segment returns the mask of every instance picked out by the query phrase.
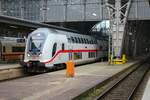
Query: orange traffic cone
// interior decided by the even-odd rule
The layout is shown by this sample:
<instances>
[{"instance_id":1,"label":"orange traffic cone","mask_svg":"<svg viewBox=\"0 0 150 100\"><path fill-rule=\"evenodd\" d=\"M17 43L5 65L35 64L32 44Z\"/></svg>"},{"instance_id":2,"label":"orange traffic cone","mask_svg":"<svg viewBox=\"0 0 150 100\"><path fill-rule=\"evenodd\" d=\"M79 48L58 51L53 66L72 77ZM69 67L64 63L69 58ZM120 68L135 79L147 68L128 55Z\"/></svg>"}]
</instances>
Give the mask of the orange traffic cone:
<instances>
[{"instance_id":1,"label":"orange traffic cone","mask_svg":"<svg viewBox=\"0 0 150 100\"><path fill-rule=\"evenodd\" d=\"M66 76L69 77L74 77L74 65L73 61L69 61L67 62L66 63Z\"/></svg>"}]
</instances>

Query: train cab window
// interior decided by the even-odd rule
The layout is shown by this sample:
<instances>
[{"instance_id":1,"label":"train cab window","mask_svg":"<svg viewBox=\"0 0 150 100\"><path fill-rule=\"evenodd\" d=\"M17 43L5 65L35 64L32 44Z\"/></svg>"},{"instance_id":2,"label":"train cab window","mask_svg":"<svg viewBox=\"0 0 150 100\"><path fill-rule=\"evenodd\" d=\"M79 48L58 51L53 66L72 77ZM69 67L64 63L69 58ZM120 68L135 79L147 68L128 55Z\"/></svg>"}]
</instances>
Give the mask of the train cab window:
<instances>
[{"instance_id":1,"label":"train cab window","mask_svg":"<svg viewBox=\"0 0 150 100\"><path fill-rule=\"evenodd\" d=\"M62 43L62 51L64 51L65 45L64 47L64 43Z\"/></svg>"},{"instance_id":2,"label":"train cab window","mask_svg":"<svg viewBox=\"0 0 150 100\"><path fill-rule=\"evenodd\" d=\"M52 57L55 55L57 47L57 43L54 43L52 53Z\"/></svg>"}]
</instances>

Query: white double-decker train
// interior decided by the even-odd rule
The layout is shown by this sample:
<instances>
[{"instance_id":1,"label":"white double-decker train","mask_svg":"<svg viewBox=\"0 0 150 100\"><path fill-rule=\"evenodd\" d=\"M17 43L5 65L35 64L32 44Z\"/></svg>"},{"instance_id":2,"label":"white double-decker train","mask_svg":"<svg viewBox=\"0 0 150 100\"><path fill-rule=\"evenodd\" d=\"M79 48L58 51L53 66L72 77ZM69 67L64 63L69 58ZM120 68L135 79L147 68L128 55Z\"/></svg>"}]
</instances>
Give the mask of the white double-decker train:
<instances>
[{"instance_id":1,"label":"white double-decker train","mask_svg":"<svg viewBox=\"0 0 150 100\"><path fill-rule=\"evenodd\" d=\"M95 61L100 59L101 58L107 57L108 49L108 41L103 39L98 40L95 38L91 36L78 34L75 32L61 30L57 29L47 28L38 28L38 29L34 31L28 36L26 46L24 60L24 62L22 63L27 72L42 72L47 70L48 69L52 69L65 64L67 61L71 60L73 61L75 65L87 63Z\"/></svg>"}]
</instances>

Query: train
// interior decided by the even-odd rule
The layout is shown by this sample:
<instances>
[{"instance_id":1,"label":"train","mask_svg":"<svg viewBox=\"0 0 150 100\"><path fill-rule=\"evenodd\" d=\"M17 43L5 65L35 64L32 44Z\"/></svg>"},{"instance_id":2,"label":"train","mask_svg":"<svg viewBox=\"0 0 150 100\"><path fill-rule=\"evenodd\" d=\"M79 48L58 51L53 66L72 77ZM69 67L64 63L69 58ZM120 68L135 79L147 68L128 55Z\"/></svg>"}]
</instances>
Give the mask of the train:
<instances>
[{"instance_id":1,"label":"train","mask_svg":"<svg viewBox=\"0 0 150 100\"><path fill-rule=\"evenodd\" d=\"M27 39L25 51L24 60L22 63L26 72L45 72L48 70L54 69L60 66L65 66L65 64L66 62L71 60L76 65L88 63L95 61L100 60L100 58L104 58L107 57L108 51L108 40L106 39L97 39L94 37L87 35L79 34L78 32L66 31L57 29L47 28L39 28L30 33Z\"/></svg>"},{"instance_id":2,"label":"train","mask_svg":"<svg viewBox=\"0 0 150 100\"><path fill-rule=\"evenodd\" d=\"M3 62L7 62L5 63L12 62L20 62L20 60L23 60L24 56L23 58L25 50L25 40L26 42L25 38L15 37L0 37L0 61Z\"/></svg>"}]
</instances>

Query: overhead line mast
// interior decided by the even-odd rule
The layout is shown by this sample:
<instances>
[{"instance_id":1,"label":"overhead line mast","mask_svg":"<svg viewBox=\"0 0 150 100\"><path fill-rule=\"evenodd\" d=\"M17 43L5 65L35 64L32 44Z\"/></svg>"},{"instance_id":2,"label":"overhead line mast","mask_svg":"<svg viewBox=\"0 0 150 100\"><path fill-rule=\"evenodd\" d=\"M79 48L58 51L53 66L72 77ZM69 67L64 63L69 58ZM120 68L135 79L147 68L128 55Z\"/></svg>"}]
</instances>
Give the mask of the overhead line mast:
<instances>
[{"instance_id":1,"label":"overhead line mast","mask_svg":"<svg viewBox=\"0 0 150 100\"><path fill-rule=\"evenodd\" d=\"M125 34L124 35L125 31L125 30L128 14L131 2L131 0L106 0L106 6L108 9L110 21L110 28L111 26L110 31L112 36L111 37L109 42L110 46L109 53L110 57L109 55L110 60L109 60L111 64L120 64L125 63L126 59L125 58L125 53L124 55L122 51L123 45L123 41Z\"/></svg>"}]
</instances>

